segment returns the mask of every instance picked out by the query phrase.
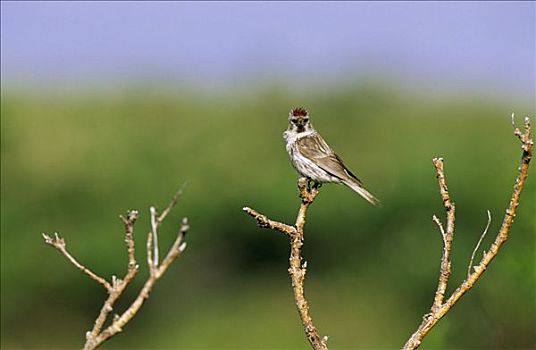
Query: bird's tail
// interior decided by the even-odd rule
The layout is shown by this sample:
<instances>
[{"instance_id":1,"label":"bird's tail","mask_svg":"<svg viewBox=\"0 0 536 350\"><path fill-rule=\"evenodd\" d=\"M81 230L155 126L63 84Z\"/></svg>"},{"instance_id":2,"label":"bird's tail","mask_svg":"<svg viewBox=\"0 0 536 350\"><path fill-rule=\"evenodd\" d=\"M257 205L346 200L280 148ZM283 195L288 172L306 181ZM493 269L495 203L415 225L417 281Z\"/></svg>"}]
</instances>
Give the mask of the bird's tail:
<instances>
[{"instance_id":1,"label":"bird's tail","mask_svg":"<svg viewBox=\"0 0 536 350\"><path fill-rule=\"evenodd\" d=\"M376 206L381 206L381 205L380 201L364 188L359 182L349 179L342 182L356 192L372 204Z\"/></svg>"}]
</instances>

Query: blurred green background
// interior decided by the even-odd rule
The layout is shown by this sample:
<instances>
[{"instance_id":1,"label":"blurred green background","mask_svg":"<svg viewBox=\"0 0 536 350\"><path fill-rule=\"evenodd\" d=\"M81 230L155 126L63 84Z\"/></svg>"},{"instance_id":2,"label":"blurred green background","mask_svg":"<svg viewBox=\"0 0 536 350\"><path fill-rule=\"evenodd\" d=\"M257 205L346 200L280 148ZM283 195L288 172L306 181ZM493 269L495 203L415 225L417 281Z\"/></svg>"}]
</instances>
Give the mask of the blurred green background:
<instances>
[{"instance_id":1,"label":"blurred green background","mask_svg":"<svg viewBox=\"0 0 536 350\"><path fill-rule=\"evenodd\" d=\"M241 209L247 205L277 220L293 223L299 206L296 185L297 175L287 157L282 136L291 107L308 107L314 125L384 206L376 209L344 186L325 185L309 212L303 254L309 265L305 287L313 318L322 335L330 335L330 349L400 349L430 307L437 283L442 242L431 215L445 219L431 158L443 156L450 193L458 208L449 293L464 280L471 253L487 222L486 209L492 212L491 228L476 258L477 262L496 236L512 191L521 155L520 143L513 135L510 114L535 116L535 2L59 2L1 1L1 348L6 349L80 349L106 296L104 289L71 266L61 254L44 244L41 232L61 234L74 257L107 279L125 274L127 260L120 214L135 208L142 214L135 228L136 254L142 270L116 307L121 313L136 296L147 275L144 247L149 226L149 206L164 207L178 188L188 181L181 201L160 229L161 256L171 246L183 215L191 220L187 249L157 284L137 316L102 348L111 349L308 349L293 299L288 272L289 241L279 233L261 229ZM509 240L481 279L424 340L423 349L536 349L536 269L535 206L536 169L532 169Z\"/></svg>"},{"instance_id":2,"label":"blurred green background","mask_svg":"<svg viewBox=\"0 0 536 350\"><path fill-rule=\"evenodd\" d=\"M293 301L287 270L289 241L276 232L261 229L240 210L246 204L276 219L292 223L299 205L295 183L297 176L289 162L282 138L291 106L308 106L315 126L380 200L384 207L374 208L344 186L324 185L308 216L304 254L309 266L305 289L316 324L334 348L400 348L431 304L436 285L442 245L431 215L444 216L431 159L444 156L447 179L457 210L451 290L464 279L471 252L486 223L486 208L492 211L493 222L481 250L486 249L496 234L511 193L521 153L510 123L511 103L479 96L431 98L388 84L370 81L321 91L312 89L299 93L276 85L251 91L205 95L182 89L134 87L105 93L39 94L13 89L2 93L2 267L2 348L79 348L105 297L104 289L68 264L62 255L44 244L40 232L60 232L74 256L105 278L125 273L126 261L122 225L116 216L131 208L142 211L135 233L142 270L117 307L119 312L134 298L146 275L144 244L149 225L148 206L164 207L177 188L188 181L183 197L160 231L161 252L171 244L182 215L192 222L186 252L162 278L137 316L104 348L230 348L308 348ZM534 346L535 298L534 174L530 174L510 240L479 282L428 336L423 348L530 348ZM530 111L530 106L516 105L516 111Z\"/></svg>"}]
</instances>

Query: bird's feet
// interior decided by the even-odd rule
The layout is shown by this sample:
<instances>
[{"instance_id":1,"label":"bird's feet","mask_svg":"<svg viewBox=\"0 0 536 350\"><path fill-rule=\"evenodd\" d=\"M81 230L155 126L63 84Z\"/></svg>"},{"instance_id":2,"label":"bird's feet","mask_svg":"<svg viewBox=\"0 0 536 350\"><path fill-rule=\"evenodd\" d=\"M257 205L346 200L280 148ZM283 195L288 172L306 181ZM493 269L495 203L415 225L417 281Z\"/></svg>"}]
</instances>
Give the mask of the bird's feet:
<instances>
[{"instance_id":1,"label":"bird's feet","mask_svg":"<svg viewBox=\"0 0 536 350\"><path fill-rule=\"evenodd\" d=\"M318 193L318 189L320 188L322 184L313 180L309 178L301 177L298 181L298 189L299 187L300 196L304 202L312 203L312 202Z\"/></svg>"},{"instance_id":2,"label":"bird's feet","mask_svg":"<svg viewBox=\"0 0 536 350\"><path fill-rule=\"evenodd\" d=\"M319 190L323 183L312 180L309 179L309 183L310 187L309 189L310 191L315 190Z\"/></svg>"}]
</instances>

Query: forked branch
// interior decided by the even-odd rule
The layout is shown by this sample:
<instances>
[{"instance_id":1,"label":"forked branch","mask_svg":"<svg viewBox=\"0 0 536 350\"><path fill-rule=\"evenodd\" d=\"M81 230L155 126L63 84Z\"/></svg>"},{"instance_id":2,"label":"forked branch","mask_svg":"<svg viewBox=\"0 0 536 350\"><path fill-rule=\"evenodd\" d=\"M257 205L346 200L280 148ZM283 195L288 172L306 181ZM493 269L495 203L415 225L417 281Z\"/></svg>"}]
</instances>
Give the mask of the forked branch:
<instances>
[{"instance_id":1,"label":"forked branch","mask_svg":"<svg viewBox=\"0 0 536 350\"><path fill-rule=\"evenodd\" d=\"M516 211L519 205L520 196L528 174L529 164L532 157L534 143L532 139L530 121L528 117L524 119L523 131L514 126L514 133L521 142L522 152L521 163L515 183L509 205L498 233L494 241L477 266L472 266L474 255L489 227L490 215L488 211L488 224L474 250L469 265L469 271L467 277L459 287L444 301L446 289L450 275L452 241L454 233L455 207L450 198L444 173L443 162L442 158L435 158L433 162L436 170L441 195L447 215L447 227L445 231L437 216L432 217L434 221L439 227L443 241L443 252L441 263L439 281L431 311L423 317L423 321L404 345L403 349L417 349L426 335L466 292L472 288L498 253L504 242L508 239L510 228L516 215Z\"/></svg>"},{"instance_id":2,"label":"forked branch","mask_svg":"<svg viewBox=\"0 0 536 350\"><path fill-rule=\"evenodd\" d=\"M301 250L303 245L304 233L304 227L308 208L313 202L318 193L318 188L309 189L307 178L300 178L298 182L298 186L301 203L299 211L294 225L292 226L269 219L265 216L248 207L244 207L243 211L254 218L260 227L267 228L281 232L289 237L291 246L290 253L290 266L288 270L290 275L296 304L304 329L305 334L314 350L327 350L327 336L321 337L317 329L314 325L309 310L309 305L304 294L304 283L307 265L307 262L302 262Z\"/></svg>"},{"instance_id":3,"label":"forked branch","mask_svg":"<svg viewBox=\"0 0 536 350\"><path fill-rule=\"evenodd\" d=\"M189 228L187 219L183 218L175 241L164 260L160 263L158 259L158 250L157 233L158 227L175 205L182 192L182 188L175 195L164 211L158 216L156 209L151 206L151 229L148 234L147 253L150 274L139 294L129 307L121 314L115 314L110 326L103 329L104 325L116 302L137 274L139 267L135 257L134 232L134 225L139 215L137 211L129 211L126 216L120 216L125 228L125 239L128 261L126 274L122 279L112 276L111 283L99 276L80 263L67 251L65 241L56 232L53 237L43 233L44 241L58 250L77 268L104 287L108 291L108 296L104 303L91 331L86 332L85 350L95 349L114 335L122 331L123 327L134 317L148 297L156 281L161 277L171 264L186 248L185 236Z\"/></svg>"}]
</instances>

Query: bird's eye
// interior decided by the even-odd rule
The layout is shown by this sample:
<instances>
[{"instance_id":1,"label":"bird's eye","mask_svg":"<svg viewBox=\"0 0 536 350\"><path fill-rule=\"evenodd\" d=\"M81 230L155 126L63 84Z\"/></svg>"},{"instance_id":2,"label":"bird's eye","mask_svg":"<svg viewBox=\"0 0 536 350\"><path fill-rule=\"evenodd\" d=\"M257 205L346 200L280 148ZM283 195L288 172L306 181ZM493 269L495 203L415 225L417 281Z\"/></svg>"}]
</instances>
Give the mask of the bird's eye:
<instances>
[{"instance_id":1,"label":"bird's eye","mask_svg":"<svg viewBox=\"0 0 536 350\"><path fill-rule=\"evenodd\" d=\"M292 118L291 121L292 123L296 124L297 122L297 118Z\"/></svg>"},{"instance_id":2,"label":"bird's eye","mask_svg":"<svg viewBox=\"0 0 536 350\"><path fill-rule=\"evenodd\" d=\"M309 120L309 118L303 118L303 120L306 124Z\"/></svg>"}]
</instances>

